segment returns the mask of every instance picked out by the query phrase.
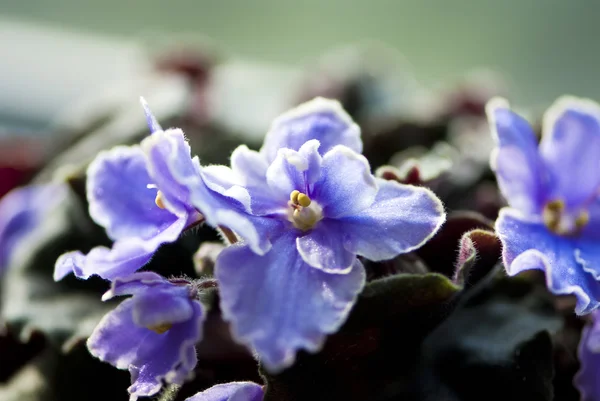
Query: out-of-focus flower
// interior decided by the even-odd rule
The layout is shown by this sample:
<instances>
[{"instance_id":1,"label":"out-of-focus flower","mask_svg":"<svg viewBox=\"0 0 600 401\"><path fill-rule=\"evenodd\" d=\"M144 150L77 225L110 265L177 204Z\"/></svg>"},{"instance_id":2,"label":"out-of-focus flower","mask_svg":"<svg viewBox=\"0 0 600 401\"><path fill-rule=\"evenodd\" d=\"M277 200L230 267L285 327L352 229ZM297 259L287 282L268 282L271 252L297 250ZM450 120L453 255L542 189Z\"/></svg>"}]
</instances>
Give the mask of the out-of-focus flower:
<instances>
[{"instance_id":1,"label":"out-of-focus flower","mask_svg":"<svg viewBox=\"0 0 600 401\"><path fill-rule=\"evenodd\" d=\"M221 166L204 168L205 180L211 186L230 191L232 196L249 194L249 212L254 228L250 236L256 233L270 244L270 248L257 253L245 242L235 244L223 250L216 261L215 273L219 283L221 307L225 318L232 322L233 333L240 341L253 347L267 368L275 372L292 364L299 349L315 352L321 348L327 334L335 332L344 321L365 281L364 269L356 255L361 255L373 260L389 259L420 246L435 233L445 219L444 207L430 190L377 179L371 174L368 162L360 153L362 146L359 129L337 102L318 98L295 109L276 119L259 153L241 145L232 155L232 169ZM249 235L244 230L233 230L245 240ZM235 192L241 184L247 192Z\"/></svg>"},{"instance_id":2,"label":"out-of-focus flower","mask_svg":"<svg viewBox=\"0 0 600 401\"><path fill-rule=\"evenodd\" d=\"M64 200L67 194L67 189L65 185L49 183L51 184L32 185L14 189L3 197L0 201L0 272L6 268L20 241L26 237L37 226L39 222L45 218L45 214L56 205Z\"/></svg>"},{"instance_id":3,"label":"out-of-focus flower","mask_svg":"<svg viewBox=\"0 0 600 401\"><path fill-rule=\"evenodd\" d=\"M264 392L261 386L252 382L233 382L229 383L216 385L185 400L188 401L262 401L264 394Z\"/></svg>"},{"instance_id":4,"label":"out-of-focus flower","mask_svg":"<svg viewBox=\"0 0 600 401\"><path fill-rule=\"evenodd\" d=\"M532 129L524 119L510 110L507 102L501 99L492 100L487 107L488 117L498 145L492 156L491 165L497 176L499 186L510 206L502 210L496 224L496 229L503 244L503 260L509 275L515 275L525 270L534 269L545 271L548 288L555 294L573 294L577 297L576 314L588 313L600 306L600 250L598 246L600 235L600 106L589 100L565 97L558 100L547 112L544 119L542 140L539 145Z\"/></svg>"},{"instance_id":5,"label":"out-of-focus flower","mask_svg":"<svg viewBox=\"0 0 600 401\"><path fill-rule=\"evenodd\" d=\"M132 383L128 390L133 401L139 396L150 396L155 394L161 389L163 382L181 384L189 377L197 362L195 346L202 337L203 308L197 300L197 289L191 284L183 280L170 281L157 274L150 272L139 272L125 278L119 278L113 281L111 289L103 296L103 300L122 295L132 295L102 319L87 341L88 350L96 357L121 369L128 369L131 375Z\"/></svg>"},{"instance_id":6,"label":"out-of-focus flower","mask_svg":"<svg viewBox=\"0 0 600 401\"><path fill-rule=\"evenodd\" d=\"M593 322L585 327L584 327L578 349L578 354L580 362L580 368L574 379L574 383L581 393L581 401L600 401L600 316L598 312L593 312Z\"/></svg>"}]
</instances>

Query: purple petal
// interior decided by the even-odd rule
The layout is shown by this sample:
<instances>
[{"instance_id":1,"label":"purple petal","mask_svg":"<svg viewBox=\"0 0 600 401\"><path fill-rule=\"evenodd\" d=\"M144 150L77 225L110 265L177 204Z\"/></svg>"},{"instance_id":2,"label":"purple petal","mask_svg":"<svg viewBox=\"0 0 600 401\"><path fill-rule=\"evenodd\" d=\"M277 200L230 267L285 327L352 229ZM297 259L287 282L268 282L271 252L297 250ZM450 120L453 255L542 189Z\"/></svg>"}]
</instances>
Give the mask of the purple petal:
<instances>
[{"instance_id":1,"label":"purple petal","mask_svg":"<svg viewBox=\"0 0 600 401\"><path fill-rule=\"evenodd\" d=\"M260 152L270 164L276 158L278 150L282 148L287 148L298 151L302 145L312 139L317 139L321 145L319 149L322 156L337 145L344 145L358 153L362 153L362 142L360 136L360 129L352 120L337 101L320 98L316 98L295 108L275 119L266 137Z\"/></svg>"},{"instance_id":2,"label":"purple petal","mask_svg":"<svg viewBox=\"0 0 600 401\"><path fill-rule=\"evenodd\" d=\"M550 291L558 295L574 294L577 299L576 313L580 315L589 313L600 306L600 283L590 274L586 272L576 258L577 240L552 234L540 221L527 221L514 209L505 208L501 211L496 224L496 230L503 244L503 260L509 275L515 275L523 271L533 269L545 272L547 286Z\"/></svg>"},{"instance_id":3,"label":"purple petal","mask_svg":"<svg viewBox=\"0 0 600 401\"><path fill-rule=\"evenodd\" d=\"M443 205L433 192L425 188L400 184L396 182L377 179L379 190L373 203L370 207L354 216L338 220L340 236L343 232L345 246L349 251L375 261L390 259L399 254L409 252L420 247L436 233L445 220L445 215Z\"/></svg>"},{"instance_id":4,"label":"purple petal","mask_svg":"<svg viewBox=\"0 0 600 401\"><path fill-rule=\"evenodd\" d=\"M145 292L150 288L157 289L168 288L174 285L162 276L156 273L148 271L135 273L124 277L116 278L111 284L111 288L103 295L102 300L105 301L117 296L128 295L134 295Z\"/></svg>"},{"instance_id":5,"label":"purple petal","mask_svg":"<svg viewBox=\"0 0 600 401\"><path fill-rule=\"evenodd\" d=\"M321 221L311 230L304 235L297 238L296 244L298 252L304 261L311 266L329 273L340 274L346 274L350 272L356 259L356 255L344 248L343 237L342 232L339 231L337 225L327 224L327 221Z\"/></svg>"},{"instance_id":6,"label":"purple petal","mask_svg":"<svg viewBox=\"0 0 600 401\"><path fill-rule=\"evenodd\" d=\"M113 310L103 317L87 340L87 347L92 355L120 369L126 369L137 360L137 355L138 349L143 342L160 335L144 327L140 327L133 322L133 299L126 299Z\"/></svg>"},{"instance_id":7,"label":"purple petal","mask_svg":"<svg viewBox=\"0 0 600 401\"><path fill-rule=\"evenodd\" d=\"M578 355L581 365L574 379L574 383L581 395L581 401L598 401L600 398L600 351L599 347L600 341L600 328L598 322L598 312L595 312L594 322L591 326L589 324L584 327L578 348Z\"/></svg>"},{"instance_id":8,"label":"purple petal","mask_svg":"<svg viewBox=\"0 0 600 401\"><path fill-rule=\"evenodd\" d=\"M147 158L147 169L152 181L161 191L164 203L168 209L178 214L188 214L192 212L190 189L188 183L193 183L199 180L199 165L192 160L190 147L182 131L178 129L170 129L166 131L158 131L141 141L141 147Z\"/></svg>"},{"instance_id":9,"label":"purple petal","mask_svg":"<svg viewBox=\"0 0 600 401\"><path fill-rule=\"evenodd\" d=\"M158 290L147 291L134 297L133 320L138 326L151 327L158 326L167 323L179 323L190 319L194 311L188 297L189 292L186 286L181 286L171 285L171 288L165 288Z\"/></svg>"},{"instance_id":10,"label":"purple petal","mask_svg":"<svg viewBox=\"0 0 600 401\"><path fill-rule=\"evenodd\" d=\"M132 274L147 263L161 244L172 242L178 239L186 224L186 219L179 219L172 222L170 226L153 237L145 240L138 238L126 238L115 242L110 249L105 247L95 247L85 256L79 252L68 252L57 259L55 266L54 278L57 282L72 271L79 278L86 279L93 275L97 275L105 279L112 280Z\"/></svg>"},{"instance_id":11,"label":"purple petal","mask_svg":"<svg viewBox=\"0 0 600 401\"><path fill-rule=\"evenodd\" d=\"M337 146L323 156L321 178L314 186L315 190L311 195L323 208L323 215L329 218L337 218L354 215L368 208L373 202L377 193L377 183L370 171L369 164L365 157L344 146Z\"/></svg>"},{"instance_id":12,"label":"purple petal","mask_svg":"<svg viewBox=\"0 0 600 401\"><path fill-rule=\"evenodd\" d=\"M136 146L129 147L119 146L109 151L101 152L90 165L87 171L87 193L90 215L96 222L105 228L109 236L113 239L119 239L133 237L148 239L170 226L177 217L169 211L158 207L155 202L157 190L146 186L154 183L146 169L146 161L142 150Z\"/></svg>"},{"instance_id":13,"label":"purple petal","mask_svg":"<svg viewBox=\"0 0 600 401\"><path fill-rule=\"evenodd\" d=\"M496 174L499 187L510 205L526 214L537 214L541 212L543 205L546 200L546 177L547 173L538 152L538 147L535 135L527 121L509 109L508 103L503 99L496 98L489 102L486 109L492 133L496 140L496 148L491 157L491 165Z\"/></svg>"},{"instance_id":14,"label":"purple petal","mask_svg":"<svg viewBox=\"0 0 600 401\"><path fill-rule=\"evenodd\" d=\"M140 97L140 102L143 108L147 122L149 128L151 133L164 130L162 128L151 111L146 101L143 97Z\"/></svg>"},{"instance_id":15,"label":"purple petal","mask_svg":"<svg viewBox=\"0 0 600 401\"><path fill-rule=\"evenodd\" d=\"M4 196L0 201L0 272L7 266L18 243L32 231L37 226L38 222L45 218L45 214L56 205L62 202L66 199L67 193L66 187L62 185L47 184L43 185L29 186L15 189Z\"/></svg>"},{"instance_id":16,"label":"purple petal","mask_svg":"<svg viewBox=\"0 0 600 401\"><path fill-rule=\"evenodd\" d=\"M252 382L233 382L229 383L216 385L185 400L186 401L262 401L264 394L262 386Z\"/></svg>"},{"instance_id":17,"label":"purple petal","mask_svg":"<svg viewBox=\"0 0 600 401\"><path fill-rule=\"evenodd\" d=\"M158 334L151 331L153 337L147 337L145 342L141 343L137 351L137 358L129 369L132 377L132 385L127 389L132 396L151 396L155 394L161 389L163 381L181 385L190 377L197 363L195 345L202 339L202 325L204 317L201 306L196 300L190 303L194 310L192 318L184 322L176 324L164 334Z\"/></svg>"},{"instance_id":18,"label":"purple petal","mask_svg":"<svg viewBox=\"0 0 600 401\"><path fill-rule=\"evenodd\" d=\"M570 206L575 208L597 197L600 184L600 174L597 173L600 168L600 106L593 101L568 97L562 97L547 112L544 119L543 136L540 146L540 152L550 173L554 189L553 198L563 199Z\"/></svg>"},{"instance_id":19,"label":"purple petal","mask_svg":"<svg viewBox=\"0 0 600 401\"><path fill-rule=\"evenodd\" d=\"M289 366L294 362L296 352L301 349L316 353L322 346L326 335L335 332L345 320L351 307L364 284L365 275L363 266L356 260L354 267L348 274L329 274L311 267L304 262L296 250L295 237L291 232L277 240L267 254L259 256L243 245L234 245L223 250L216 262L216 275L220 287L221 307L225 318L231 322L234 335L240 342L253 346L268 370L277 371Z\"/></svg>"},{"instance_id":20,"label":"purple petal","mask_svg":"<svg viewBox=\"0 0 600 401\"><path fill-rule=\"evenodd\" d=\"M231 157L231 168L235 174L241 178L243 186L251 186L262 185L266 180L266 173L268 166L268 164L264 157L258 152L251 150L245 145L241 145L233 151Z\"/></svg>"}]
</instances>

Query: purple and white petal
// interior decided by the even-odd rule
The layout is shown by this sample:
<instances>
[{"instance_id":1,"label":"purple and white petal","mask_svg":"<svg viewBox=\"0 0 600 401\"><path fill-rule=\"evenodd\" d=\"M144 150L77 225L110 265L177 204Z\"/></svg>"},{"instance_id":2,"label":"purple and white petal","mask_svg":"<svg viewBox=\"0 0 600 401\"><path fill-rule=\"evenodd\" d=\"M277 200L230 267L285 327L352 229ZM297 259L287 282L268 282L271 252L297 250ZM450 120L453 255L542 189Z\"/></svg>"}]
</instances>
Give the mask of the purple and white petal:
<instances>
[{"instance_id":1,"label":"purple and white petal","mask_svg":"<svg viewBox=\"0 0 600 401\"><path fill-rule=\"evenodd\" d=\"M185 400L186 401L260 401L263 399L264 393L262 386L252 382L231 382L233 383L218 384Z\"/></svg>"},{"instance_id":2,"label":"purple and white petal","mask_svg":"<svg viewBox=\"0 0 600 401\"><path fill-rule=\"evenodd\" d=\"M109 237L115 240L131 237L149 239L172 224L178 218L168 210L159 208L155 202L157 190L147 186L155 184L150 177L146 168L146 159L140 147L136 146L127 147L119 146L107 151L101 152L91 163L87 171L87 195L89 203L89 212L94 221L105 228Z\"/></svg>"},{"instance_id":3,"label":"purple and white petal","mask_svg":"<svg viewBox=\"0 0 600 401\"><path fill-rule=\"evenodd\" d=\"M188 296L189 292L187 286L181 286L171 285L170 288L154 289L145 292L133 297L134 304L133 311L133 320L137 325L145 327L153 327L171 323L179 323L191 319L193 312L193 308Z\"/></svg>"},{"instance_id":4,"label":"purple and white petal","mask_svg":"<svg viewBox=\"0 0 600 401\"><path fill-rule=\"evenodd\" d=\"M233 151L231 157L231 170L241 179L241 184L247 187L251 187L263 184L266 180L266 172L269 165L263 156L258 152L250 149L245 145L241 145Z\"/></svg>"},{"instance_id":5,"label":"purple and white petal","mask_svg":"<svg viewBox=\"0 0 600 401\"><path fill-rule=\"evenodd\" d=\"M301 146L309 140L316 139L320 142L319 152L323 155L337 145L343 145L359 153L362 153L362 141L360 137L360 129L343 109L338 101L321 98L316 98L283 114L275 119L265 139L260 152L269 164L276 158L278 150L284 148L299 150Z\"/></svg>"},{"instance_id":6,"label":"purple and white petal","mask_svg":"<svg viewBox=\"0 0 600 401\"><path fill-rule=\"evenodd\" d=\"M346 318L365 281L364 268L357 259L351 271L346 274L329 274L309 266L302 260L295 247L296 236L291 232L280 237L274 244L270 252L260 257L243 244L231 246L223 250L216 262L215 274L219 282L221 306L225 319L231 322L234 335L239 341L253 347L266 367L272 371L278 371L293 364L297 350L301 349L316 353L323 345L326 335L337 331Z\"/></svg>"},{"instance_id":7,"label":"purple and white petal","mask_svg":"<svg viewBox=\"0 0 600 401\"><path fill-rule=\"evenodd\" d=\"M161 193L166 208L179 215L192 214L194 210L192 206L190 191L190 185L200 180L198 166L192 159L190 147L182 131L178 129L170 129L166 131L158 131L144 139L140 145L147 159L146 164L149 175Z\"/></svg>"},{"instance_id":8,"label":"purple and white petal","mask_svg":"<svg viewBox=\"0 0 600 401\"><path fill-rule=\"evenodd\" d=\"M143 108L147 122L149 128L151 133L164 130L162 128L153 114L150 109L149 106L146 101L143 97L140 97L140 102Z\"/></svg>"},{"instance_id":9,"label":"purple and white petal","mask_svg":"<svg viewBox=\"0 0 600 401\"><path fill-rule=\"evenodd\" d=\"M162 276L154 272L145 271L143 272L138 272L124 277L120 277L111 282L111 288L102 296L102 300L105 301L111 299L116 296L129 295L134 295L142 293L151 288L153 290L157 289L170 288L173 284Z\"/></svg>"},{"instance_id":10,"label":"purple and white petal","mask_svg":"<svg viewBox=\"0 0 600 401\"><path fill-rule=\"evenodd\" d=\"M140 396L148 397L155 394L162 388L163 382L181 385L190 377L197 363L197 358L195 346L202 338L202 325L204 318L201 305L196 301L192 301L193 313L192 318L184 322L175 324L165 333L159 334L149 330L152 337L147 337L146 341L142 342L137 350L137 358L129 368L132 379L132 385L127 389L133 398Z\"/></svg>"},{"instance_id":11,"label":"purple and white petal","mask_svg":"<svg viewBox=\"0 0 600 401\"><path fill-rule=\"evenodd\" d=\"M420 247L436 233L444 222L446 217L443 205L433 192L425 188L400 184L396 182L377 179L379 190L372 206L355 215L338 220L339 233L344 236L344 243L347 250L375 261L391 259L399 254L409 252Z\"/></svg>"},{"instance_id":12,"label":"purple and white petal","mask_svg":"<svg viewBox=\"0 0 600 401\"><path fill-rule=\"evenodd\" d=\"M533 131L528 122L523 118L510 110L508 103L504 99L496 98L488 103L486 109L489 122L497 146L491 156L491 168L495 171L499 187L510 205L524 213L531 214L539 214L547 200L547 172L538 151L537 140Z\"/></svg>"},{"instance_id":13,"label":"purple and white petal","mask_svg":"<svg viewBox=\"0 0 600 401\"><path fill-rule=\"evenodd\" d=\"M172 224L152 238L144 239L135 237L118 240L113 244L112 248L100 247L93 248L86 256L79 251L66 253L57 259L55 266L54 278L57 282L72 271L78 278L86 279L93 275L97 275L104 279L111 280L130 275L148 263L158 248L164 243L170 243L178 239L187 222L183 219L172 221Z\"/></svg>"},{"instance_id":14,"label":"purple and white petal","mask_svg":"<svg viewBox=\"0 0 600 401\"><path fill-rule=\"evenodd\" d=\"M115 309L104 316L98 324L88 339L87 344L88 349L92 355L120 369L128 369L130 365L136 362L138 357L138 349L143 342L150 341L155 341L159 335L144 327L140 327L133 322L133 299L127 299L118 305Z\"/></svg>"},{"instance_id":15,"label":"purple and white petal","mask_svg":"<svg viewBox=\"0 0 600 401\"><path fill-rule=\"evenodd\" d=\"M46 184L42 185L34 185L14 189L0 199L0 273L6 268L18 243L30 233L53 207L65 200L67 195L67 189L64 185L56 184Z\"/></svg>"},{"instance_id":16,"label":"purple and white petal","mask_svg":"<svg viewBox=\"0 0 600 401\"><path fill-rule=\"evenodd\" d=\"M316 227L296 239L296 246L298 251L304 262L313 267L324 271L328 273L339 274L348 274L352 269L356 258L356 254L345 249L343 232L339 230L339 225L335 224L328 224L328 221L323 221L314 226Z\"/></svg>"},{"instance_id":17,"label":"purple and white petal","mask_svg":"<svg viewBox=\"0 0 600 401\"><path fill-rule=\"evenodd\" d=\"M323 207L323 215L329 218L339 218L356 214L368 208L373 202L378 191L377 182L371 173L369 164L365 157L344 146L337 146L324 155L322 163L321 179L315 184L315 188L310 197Z\"/></svg>"},{"instance_id":18,"label":"purple and white petal","mask_svg":"<svg viewBox=\"0 0 600 401\"><path fill-rule=\"evenodd\" d=\"M581 396L581 401L600 401L600 328L598 312L594 312L594 322L585 326L582 333L578 348L578 355L580 363L580 368L573 381Z\"/></svg>"},{"instance_id":19,"label":"purple and white petal","mask_svg":"<svg viewBox=\"0 0 600 401\"><path fill-rule=\"evenodd\" d=\"M503 260L509 275L515 275L526 270L540 270L545 273L547 287L553 293L559 295L575 294L577 301L575 312L580 315L589 313L600 306L600 284L593 275L585 271L576 257L577 239L562 237L553 234L539 221L527 220L516 211L506 208L501 211L495 227L497 233L503 244Z\"/></svg>"},{"instance_id":20,"label":"purple and white petal","mask_svg":"<svg viewBox=\"0 0 600 401\"><path fill-rule=\"evenodd\" d=\"M576 208L598 197L600 188L600 138L600 105L590 100L581 99L570 97L563 97L556 101L554 105L548 110L544 118L543 135L540 145L540 153L550 173L553 189L552 198L562 199L570 207Z\"/></svg>"}]
</instances>

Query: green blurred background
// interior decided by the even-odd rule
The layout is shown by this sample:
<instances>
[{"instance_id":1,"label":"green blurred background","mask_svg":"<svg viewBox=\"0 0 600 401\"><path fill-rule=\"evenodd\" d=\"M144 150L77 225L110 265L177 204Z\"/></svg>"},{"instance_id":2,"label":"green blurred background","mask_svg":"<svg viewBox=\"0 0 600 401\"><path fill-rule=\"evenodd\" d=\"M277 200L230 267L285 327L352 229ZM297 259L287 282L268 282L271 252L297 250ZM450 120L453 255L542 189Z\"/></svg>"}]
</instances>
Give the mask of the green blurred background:
<instances>
[{"instance_id":1,"label":"green blurred background","mask_svg":"<svg viewBox=\"0 0 600 401\"><path fill-rule=\"evenodd\" d=\"M509 83L513 99L523 104L545 105L560 94L567 93L600 99L599 61L600 2L589 0L514 0L492 1L459 0L385 1L318 0L288 1L263 0L181 1L151 0L43 0L14 1L2 0L0 4L0 15L3 19L24 21L110 36L120 40L168 34L196 34L211 38L218 47L229 53L253 60L302 65L336 46L367 39L382 41L399 50L413 67L416 78L427 85L458 78L468 70L479 67L489 67L503 74ZM10 52L19 52L18 42L13 48L3 51L3 57L10 57ZM109 66L116 61L107 59L105 64Z\"/></svg>"}]
</instances>

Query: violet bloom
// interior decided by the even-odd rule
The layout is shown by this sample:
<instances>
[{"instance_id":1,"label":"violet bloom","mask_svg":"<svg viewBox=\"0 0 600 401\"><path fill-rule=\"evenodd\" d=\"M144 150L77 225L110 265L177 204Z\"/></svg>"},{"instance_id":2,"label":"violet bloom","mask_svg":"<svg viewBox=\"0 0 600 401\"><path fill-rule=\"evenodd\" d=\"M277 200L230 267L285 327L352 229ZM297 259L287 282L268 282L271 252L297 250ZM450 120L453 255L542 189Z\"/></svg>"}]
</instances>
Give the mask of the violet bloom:
<instances>
[{"instance_id":1,"label":"violet bloom","mask_svg":"<svg viewBox=\"0 0 600 401\"><path fill-rule=\"evenodd\" d=\"M8 266L20 242L29 235L54 207L65 200L68 192L66 187L61 184L47 184L26 186L14 189L0 199L0 273Z\"/></svg>"},{"instance_id":2,"label":"violet bloom","mask_svg":"<svg viewBox=\"0 0 600 401\"><path fill-rule=\"evenodd\" d=\"M216 385L185 400L186 401L262 401L264 394L262 386L252 382L234 382L230 383Z\"/></svg>"},{"instance_id":3,"label":"violet bloom","mask_svg":"<svg viewBox=\"0 0 600 401\"><path fill-rule=\"evenodd\" d=\"M600 401L600 316L597 310L593 315L593 323L585 326L583 330L578 349L578 354L580 362L580 368L574 379L575 386L579 389L581 396L581 401Z\"/></svg>"},{"instance_id":4,"label":"violet bloom","mask_svg":"<svg viewBox=\"0 0 600 401\"><path fill-rule=\"evenodd\" d=\"M130 400L135 400L140 396L150 396L155 394L161 389L163 382L167 383L182 384L191 374L197 362L195 346L201 339L204 316L203 306L197 300L197 290L193 285L182 280L170 281L155 273L149 272L139 272L125 278L119 278L113 281L111 289L103 296L103 300L122 295L132 295L102 319L87 341L88 349L92 355L121 369L128 369L131 375L132 383L128 390L131 396Z\"/></svg>"},{"instance_id":5,"label":"violet bloom","mask_svg":"<svg viewBox=\"0 0 600 401\"><path fill-rule=\"evenodd\" d=\"M242 146L233 152L231 169L221 166L204 168L204 179L212 187L228 188L232 195L241 184L250 196L249 213L257 231L271 248L257 253L247 242L238 243L223 250L216 262L215 273L219 283L221 306L225 319L231 321L233 334L238 340L253 347L268 370L276 371L291 365L299 348L313 352L321 348L327 334L337 331L346 318L365 282L364 269L357 254L373 260L389 259L419 247L435 233L445 219L443 207L438 198L429 190L377 179L371 174L368 162L360 153L362 149L359 129L336 101L317 99L285 114L275 121L259 153ZM244 231L235 230L243 238L248 237Z\"/></svg>"},{"instance_id":6,"label":"violet bloom","mask_svg":"<svg viewBox=\"0 0 600 401\"><path fill-rule=\"evenodd\" d=\"M503 260L509 275L515 275L525 270L536 269L545 272L548 289L556 294L573 294L577 297L576 314L586 314L599 307L600 295L600 249L598 245L600 238L600 205L598 197L600 186L600 107L592 101L566 97L558 100L546 113L543 124L543 134L539 147L533 131L525 120L510 110L507 101L500 99L492 100L487 107L488 117L497 142L491 164L496 173L499 185L510 206L501 210L495 227L503 244Z\"/></svg>"}]
</instances>

